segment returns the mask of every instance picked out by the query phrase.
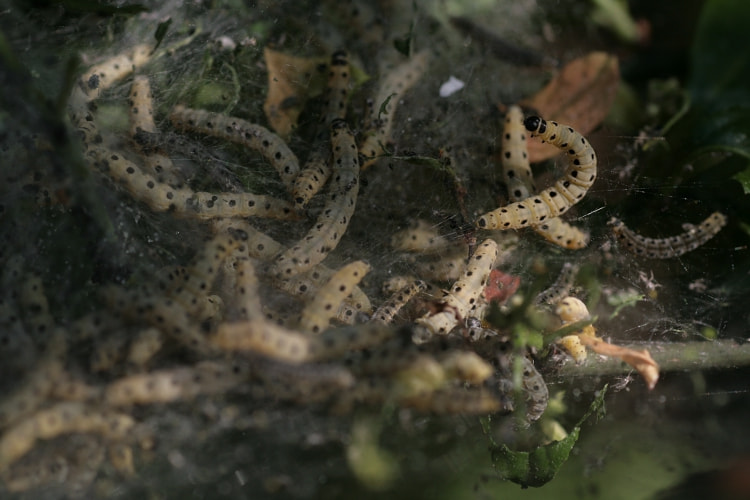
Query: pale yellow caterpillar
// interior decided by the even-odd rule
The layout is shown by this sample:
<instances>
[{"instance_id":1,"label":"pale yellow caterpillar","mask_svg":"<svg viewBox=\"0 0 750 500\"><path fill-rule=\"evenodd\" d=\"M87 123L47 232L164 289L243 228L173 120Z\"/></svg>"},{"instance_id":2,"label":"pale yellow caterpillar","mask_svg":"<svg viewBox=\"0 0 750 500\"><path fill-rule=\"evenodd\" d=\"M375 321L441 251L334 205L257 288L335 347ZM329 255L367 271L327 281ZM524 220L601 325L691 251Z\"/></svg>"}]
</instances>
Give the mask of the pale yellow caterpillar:
<instances>
[{"instance_id":1,"label":"pale yellow caterpillar","mask_svg":"<svg viewBox=\"0 0 750 500\"><path fill-rule=\"evenodd\" d=\"M373 313L371 321L375 321L387 324L391 323L395 317L408 301L418 294L426 290L427 286L425 282L421 280L416 280L395 291L392 296L387 300Z\"/></svg>"},{"instance_id":2,"label":"pale yellow caterpillar","mask_svg":"<svg viewBox=\"0 0 750 500\"><path fill-rule=\"evenodd\" d=\"M490 273L494 265L498 252L497 243L491 239L487 239L479 245L467 264L462 277L456 281L449 291L444 291L441 300L444 310L418 319L417 323L425 327L432 335L446 335L455 327L459 320L469 316L473 308L477 306L482 295Z\"/></svg>"},{"instance_id":3,"label":"pale yellow caterpillar","mask_svg":"<svg viewBox=\"0 0 750 500\"><path fill-rule=\"evenodd\" d=\"M536 116L530 116L524 122L526 129L534 135L566 152L568 159L568 166L563 177L550 187L521 201L510 204L483 215L475 223L481 229L517 229L546 222L549 219L561 215L582 199L596 178L597 166L596 154L588 141L571 127L553 122L547 122Z\"/></svg>"},{"instance_id":4,"label":"pale yellow caterpillar","mask_svg":"<svg viewBox=\"0 0 750 500\"><path fill-rule=\"evenodd\" d=\"M159 152L146 151L142 146L138 136L144 132L151 133L158 133L153 116L153 101L150 84L147 77L139 75L134 77L128 98L130 122L130 134L137 149L141 152L143 160L142 164L145 171L155 177L159 182L175 186L183 185L179 172L169 157Z\"/></svg>"},{"instance_id":5,"label":"pale yellow caterpillar","mask_svg":"<svg viewBox=\"0 0 750 500\"><path fill-rule=\"evenodd\" d=\"M534 185L532 173L529 163L526 140L526 130L524 126L522 110L517 106L511 106L507 111L501 143L502 147L502 157L501 161L503 173L511 201L516 202L529 198L536 189ZM586 246L590 238L589 234L563 221L557 217L550 217L540 224L532 226L533 230L551 243L570 249L579 249Z\"/></svg>"},{"instance_id":6,"label":"pale yellow caterpillar","mask_svg":"<svg viewBox=\"0 0 750 500\"><path fill-rule=\"evenodd\" d=\"M57 399L71 401L92 401L98 399L101 395L101 387L88 384L82 380L75 378L69 373L63 372L60 377L56 380L52 389L51 396Z\"/></svg>"},{"instance_id":7,"label":"pale yellow caterpillar","mask_svg":"<svg viewBox=\"0 0 750 500\"><path fill-rule=\"evenodd\" d=\"M385 75L373 99L368 101L369 105L369 118L365 140L360 144L359 149L364 158L362 162L362 170L366 169L384 153L384 146L389 140L394 117L398 103L406 92L416 83L425 71L429 60L429 52L425 50L415 54L408 60L393 69Z\"/></svg>"},{"instance_id":8,"label":"pale yellow caterpillar","mask_svg":"<svg viewBox=\"0 0 750 500\"><path fill-rule=\"evenodd\" d=\"M121 406L139 404L164 403L195 398L198 394L209 394L223 392L246 380L249 375L249 369L246 364L212 361L199 363L193 367L183 367L127 376L109 384L105 391L104 398L108 405Z\"/></svg>"},{"instance_id":9,"label":"pale yellow caterpillar","mask_svg":"<svg viewBox=\"0 0 750 500\"><path fill-rule=\"evenodd\" d=\"M431 254L444 252L457 244L438 234L436 226L420 219L417 222L415 227L409 228L395 233L391 238L391 247L398 251L415 252L426 254Z\"/></svg>"},{"instance_id":10,"label":"pale yellow caterpillar","mask_svg":"<svg viewBox=\"0 0 750 500\"><path fill-rule=\"evenodd\" d=\"M389 326L373 323L330 329L317 336L297 332L260 319L254 320L220 324L211 340L214 345L226 351L242 351L260 354L272 359L293 363L298 363L330 360L341 356L350 351L360 350L378 345L395 336L399 330Z\"/></svg>"},{"instance_id":11,"label":"pale yellow caterpillar","mask_svg":"<svg viewBox=\"0 0 750 500\"><path fill-rule=\"evenodd\" d=\"M282 181L291 193L294 179L299 175L299 163L297 157L280 137L264 127L240 119L203 110L190 109L177 105L170 114L170 120L175 127L182 130L194 131L240 144L261 153L277 171Z\"/></svg>"},{"instance_id":12,"label":"pale yellow caterpillar","mask_svg":"<svg viewBox=\"0 0 750 500\"><path fill-rule=\"evenodd\" d=\"M302 240L276 258L274 267L276 274L282 278L290 277L305 271L320 263L337 245L345 232L354 213L359 187L359 174L360 168L354 136L344 120L335 120L331 126L331 140L334 163L334 172L330 185L330 193L321 213L315 223Z\"/></svg>"},{"instance_id":13,"label":"pale yellow caterpillar","mask_svg":"<svg viewBox=\"0 0 750 500\"><path fill-rule=\"evenodd\" d=\"M698 225L687 225L687 231L678 235L664 238L650 238L639 235L625 226L623 222L615 218L611 219L609 223L619 242L629 251L639 256L650 258L663 259L677 257L695 249L705 243L712 238L723 228L727 221L726 216L719 212L715 212Z\"/></svg>"},{"instance_id":14,"label":"pale yellow caterpillar","mask_svg":"<svg viewBox=\"0 0 750 500\"><path fill-rule=\"evenodd\" d=\"M327 129L335 119L345 119L349 87L350 73L347 53L343 51L337 51L332 56L329 71L329 77L325 101L325 108L320 121ZM319 146L311 152L311 156L295 180L292 189L292 196L298 208L303 207L322 187L330 177L332 170L329 160L328 148Z\"/></svg>"},{"instance_id":15,"label":"pale yellow caterpillar","mask_svg":"<svg viewBox=\"0 0 750 500\"><path fill-rule=\"evenodd\" d=\"M218 193L194 192L187 188L175 188L160 182L151 175L142 171L139 166L124 157L101 146L88 145L85 157L90 165L110 176L123 185L134 198L146 204L155 211L170 211L178 215L190 218L205 219L228 217L249 217L253 216L283 219L295 219L297 215L289 202L268 196L249 193Z\"/></svg>"},{"instance_id":16,"label":"pale yellow caterpillar","mask_svg":"<svg viewBox=\"0 0 750 500\"><path fill-rule=\"evenodd\" d=\"M301 314L299 325L303 330L318 333L326 330L332 317L334 317L340 305L346 297L350 295L353 289L370 270L370 266L362 261L356 261L346 265L334 273L326 284L319 288L312 300L305 306Z\"/></svg>"},{"instance_id":17,"label":"pale yellow caterpillar","mask_svg":"<svg viewBox=\"0 0 750 500\"><path fill-rule=\"evenodd\" d=\"M148 62L151 56L151 47L145 45L138 45L127 51L110 58L92 67L80 77L78 86L89 101L97 98L101 92L109 88L115 82L131 73L137 68Z\"/></svg>"},{"instance_id":18,"label":"pale yellow caterpillar","mask_svg":"<svg viewBox=\"0 0 750 500\"><path fill-rule=\"evenodd\" d=\"M73 433L93 433L100 434L107 440L117 440L125 438L134 424L133 418L125 414L106 411L78 402L64 402L47 409L39 411L7 430L0 439L0 471L5 469L32 449L37 440L44 439L51 439L64 434Z\"/></svg>"}]
</instances>

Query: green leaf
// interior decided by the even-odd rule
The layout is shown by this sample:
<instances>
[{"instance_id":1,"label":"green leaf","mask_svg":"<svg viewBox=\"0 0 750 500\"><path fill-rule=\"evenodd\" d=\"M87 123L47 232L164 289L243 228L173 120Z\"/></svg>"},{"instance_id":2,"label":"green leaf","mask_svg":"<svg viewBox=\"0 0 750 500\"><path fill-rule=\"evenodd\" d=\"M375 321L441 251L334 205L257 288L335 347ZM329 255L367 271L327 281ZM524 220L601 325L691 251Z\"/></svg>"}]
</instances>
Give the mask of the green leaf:
<instances>
[{"instance_id":1,"label":"green leaf","mask_svg":"<svg viewBox=\"0 0 750 500\"><path fill-rule=\"evenodd\" d=\"M750 88L747 84L750 79L750 46L747 42L747 31L750 26L750 2L743 0L708 0L703 8L698 25L691 56L691 71L687 87L691 104L690 108L683 118L679 120L666 136L680 163L687 163L709 152L721 151L750 158Z\"/></svg>"},{"instance_id":2,"label":"green leaf","mask_svg":"<svg viewBox=\"0 0 750 500\"><path fill-rule=\"evenodd\" d=\"M606 384L593 401L588 410L579 421L571 432L562 440L538 447L531 451L512 451L506 444L497 445L492 442L491 453L493 465L502 477L520 485L524 488L531 486L540 487L552 480L560 468L567 460L580 434L581 426L594 412L599 418L604 410L604 397L608 388ZM490 430L488 423L482 422L486 433Z\"/></svg>"}]
</instances>

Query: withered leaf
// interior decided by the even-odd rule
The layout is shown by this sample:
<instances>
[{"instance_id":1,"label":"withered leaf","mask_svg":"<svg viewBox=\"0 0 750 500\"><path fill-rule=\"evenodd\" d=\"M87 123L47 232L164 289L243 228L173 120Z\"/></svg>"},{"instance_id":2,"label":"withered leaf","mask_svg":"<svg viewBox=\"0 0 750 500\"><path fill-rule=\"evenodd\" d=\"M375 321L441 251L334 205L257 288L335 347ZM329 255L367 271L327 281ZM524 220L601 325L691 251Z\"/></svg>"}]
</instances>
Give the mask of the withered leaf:
<instances>
[{"instance_id":1,"label":"withered leaf","mask_svg":"<svg viewBox=\"0 0 750 500\"><path fill-rule=\"evenodd\" d=\"M545 87L532 97L523 101L521 105L535 110L546 120L552 120L571 126L583 135L587 134L604 120L614 101L620 78L618 61L615 56L604 52L592 52L565 65L560 71ZM557 148L534 139L530 139L528 145L530 162L538 162L555 156L560 153Z\"/></svg>"},{"instance_id":2,"label":"withered leaf","mask_svg":"<svg viewBox=\"0 0 750 500\"><path fill-rule=\"evenodd\" d=\"M268 91L264 107L265 114L272 129L283 138L287 139L297 124L297 120L308 98L321 90L327 72L318 68L326 69L327 58L307 58L291 56L266 47L264 51L265 62L268 70Z\"/></svg>"}]
</instances>

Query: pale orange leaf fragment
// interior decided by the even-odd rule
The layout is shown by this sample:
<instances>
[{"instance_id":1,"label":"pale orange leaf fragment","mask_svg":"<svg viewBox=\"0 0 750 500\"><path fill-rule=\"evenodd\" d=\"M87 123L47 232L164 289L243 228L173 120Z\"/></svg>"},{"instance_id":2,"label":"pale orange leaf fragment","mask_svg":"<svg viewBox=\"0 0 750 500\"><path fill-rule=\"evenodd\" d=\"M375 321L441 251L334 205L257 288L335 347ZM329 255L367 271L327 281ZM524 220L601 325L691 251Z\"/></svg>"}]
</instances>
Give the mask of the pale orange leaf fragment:
<instances>
[{"instance_id":1,"label":"pale orange leaf fragment","mask_svg":"<svg viewBox=\"0 0 750 500\"><path fill-rule=\"evenodd\" d=\"M268 91L264 107L264 111L270 126L279 135L287 139L296 126L298 118L308 97L313 94L311 87L322 87L323 81L327 77L325 69L327 69L326 58L307 58L291 56L266 47L263 52L268 72Z\"/></svg>"},{"instance_id":2,"label":"pale orange leaf fragment","mask_svg":"<svg viewBox=\"0 0 750 500\"><path fill-rule=\"evenodd\" d=\"M567 124L585 136L602 122L608 113L615 99L620 77L618 60L616 56L603 52L593 52L585 56L576 59L565 65L555 77L538 93L520 103L525 107L532 109L547 121L551 120ZM531 162L538 162L555 156L560 153L557 148L534 139L528 140L529 158Z\"/></svg>"},{"instance_id":3,"label":"pale orange leaf fragment","mask_svg":"<svg viewBox=\"0 0 750 500\"><path fill-rule=\"evenodd\" d=\"M647 350L639 351L628 348L610 344L599 338L583 335L579 335L580 342L599 354L612 357L617 357L637 370L644 379L650 391L654 388L659 378L659 366L653 359Z\"/></svg>"}]
</instances>

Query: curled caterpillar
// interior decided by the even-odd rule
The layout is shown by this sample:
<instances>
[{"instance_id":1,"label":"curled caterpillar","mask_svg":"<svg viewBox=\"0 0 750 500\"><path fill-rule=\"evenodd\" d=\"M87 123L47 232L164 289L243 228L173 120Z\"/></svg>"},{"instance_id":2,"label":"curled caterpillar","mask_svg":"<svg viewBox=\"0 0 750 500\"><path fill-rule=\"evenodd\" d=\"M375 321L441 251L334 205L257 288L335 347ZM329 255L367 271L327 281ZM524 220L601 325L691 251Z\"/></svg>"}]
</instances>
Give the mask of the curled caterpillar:
<instances>
[{"instance_id":1,"label":"curled caterpillar","mask_svg":"<svg viewBox=\"0 0 750 500\"><path fill-rule=\"evenodd\" d=\"M723 228L727 221L726 216L719 212L715 212L698 225L687 225L687 231L674 236L663 238L650 238L642 236L629 229L619 219L613 218L608 222L621 245L634 254L648 258L663 259L677 257L695 249L705 243L712 238Z\"/></svg>"},{"instance_id":2,"label":"curled caterpillar","mask_svg":"<svg viewBox=\"0 0 750 500\"><path fill-rule=\"evenodd\" d=\"M308 270L325 259L329 252L335 249L348 226L355 209L359 187L359 174L360 168L357 150L353 134L344 120L335 120L331 126L331 140L334 163L334 172L328 199L314 225L300 241L277 257L274 268L277 275L282 278L290 277Z\"/></svg>"},{"instance_id":3,"label":"curled caterpillar","mask_svg":"<svg viewBox=\"0 0 750 500\"><path fill-rule=\"evenodd\" d=\"M291 192L293 183L299 172L299 163L297 158L282 139L266 128L240 119L203 110L190 109L183 106L176 106L170 115L170 119L175 127L182 130L195 131L208 135L244 145L261 153L277 171L287 189Z\"/></svg>"},{"instance_id":4,"label":"curled caterpillar","mask_svg":"<svg viewBox=\"0 0 750 500\"><path fill-rule=\"evenodd\" d=\"M529 198L536 191L527 153L526 135L521 108L517 106L511 106L507 111L501 143L502 147L502 157L501 161L503 173L511 201L516 202ZM532 226L533 230L548 241L564 248L573 249L584 248L588 243L590 237L588 233L569 224L558 217L552 217L540 224Z\"/></svg>"},{"instance_id":5,"label":"curled caterpillar","mask_svg":"<svg viewBox=\"0 0 750 500\"><path fill-rule=\"evenodd\" d=\"M528 131L562 150L566 152L568 157L568 166L563 177L551 187L518 202L513 203L482 215L476 222L477 227L484 229L516 229L543 223L549 219L561 215L582 199L595 180L597 169L596 154L588 141L571 127L553 122L547 122L536 116L531 116L524 121L524 125Z\"/></svg>"}]
</instances>

